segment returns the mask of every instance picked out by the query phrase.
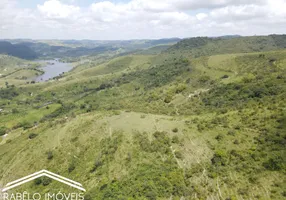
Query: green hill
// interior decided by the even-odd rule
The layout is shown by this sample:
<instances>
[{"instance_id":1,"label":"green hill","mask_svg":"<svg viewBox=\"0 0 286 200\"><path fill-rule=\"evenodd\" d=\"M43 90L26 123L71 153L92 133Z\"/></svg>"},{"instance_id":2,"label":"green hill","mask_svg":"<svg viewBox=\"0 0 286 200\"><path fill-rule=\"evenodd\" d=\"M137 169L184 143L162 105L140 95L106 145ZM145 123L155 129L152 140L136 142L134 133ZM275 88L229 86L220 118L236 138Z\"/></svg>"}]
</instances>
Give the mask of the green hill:
<instances>
[{"instance_id":1,"label":"green hill","mask_svg":"<svg viewBox=\"0 0 286 200\"><path fill-rule=\"evenodd\" d=\"M18 44L12 44L8 42L4 41L0 41L0 54L6 54L12 56L18 57L24 59L33 59L37 58L37 55L32 49L25 45L20 43Z\"/></svg>"},{"instance_id":2,"label":"green hill","mask_svg":"<svg viewBox=\"0 0 286 200\"><path fill-rule=\"evenodd\" d=\"M213 38L201 37L186 39L179 42L168 49L167 51L171 53L190 53L194 57L207 56L219 54L240 53L246 53L257 52L270 51L282 49L286 48L285 40L286 42L286 35L271 35L269 36L255 36L247 37L227 38L223 37L217 38Z\"/></svg>"},{"instance_id":3,"label":"green hill","mask_svg":"<svg viewBox=\"0 0 286 200\"><path fill-rule=\"evenodd\" d=\"M82 183L87 190L85 199L218 199L285 199L286 163L285 157L286 131L285 121L286 117L286 53L283 36L274 35L265 37L213 38L195 38L181 41L160 54L126 55L98 64L96 60L81 64L58 81L28 85L23 84L0 89L0 134L6 137L0 136L0 188L8 182L40 170L44 168ZM18 187L15 191L56 191L60 188L62 192L71 190L56 181L52 181L47 185L37 181Z\"/></svg>"},{"instance_id":4,"label":"green hill","mask_svg":"<svg viewBox=\"0 0 286 200\"><path fill-rule=\"evenodd\" d=\"M6 87L7 84L11 86L14 85L21 85L26 84L27 80L32 78L36 76L38 74L42 73L42 71L36 68L40 65L32 61L29 61L15 57L7 55L1 55L0 53L0 87Z\"/></svg>"}]
</instances>

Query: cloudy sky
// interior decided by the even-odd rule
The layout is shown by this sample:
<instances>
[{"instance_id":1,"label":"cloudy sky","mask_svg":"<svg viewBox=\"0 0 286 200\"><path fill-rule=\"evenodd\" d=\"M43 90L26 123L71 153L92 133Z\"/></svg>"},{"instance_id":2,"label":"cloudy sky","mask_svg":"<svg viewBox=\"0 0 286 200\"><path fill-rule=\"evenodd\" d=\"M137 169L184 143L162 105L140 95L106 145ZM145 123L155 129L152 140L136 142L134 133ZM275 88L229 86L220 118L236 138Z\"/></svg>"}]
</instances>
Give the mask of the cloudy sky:
<instances>
[{"instance_id":1,"label":"cloudy sky","mask_svg":"<svg viewBox=\"0 0 286 200\"><path fill-rule=\"evenodd\" d=\"M182 38L186 37L201 36L214 36L234 34L247 35L263 35L275 33L279 34L286 33L286 0L104 0L0 0L0 38L20 38L43 39L93 39L104 40L127 39L146 39L178 37Z\"/></svg>"}]
</instances>

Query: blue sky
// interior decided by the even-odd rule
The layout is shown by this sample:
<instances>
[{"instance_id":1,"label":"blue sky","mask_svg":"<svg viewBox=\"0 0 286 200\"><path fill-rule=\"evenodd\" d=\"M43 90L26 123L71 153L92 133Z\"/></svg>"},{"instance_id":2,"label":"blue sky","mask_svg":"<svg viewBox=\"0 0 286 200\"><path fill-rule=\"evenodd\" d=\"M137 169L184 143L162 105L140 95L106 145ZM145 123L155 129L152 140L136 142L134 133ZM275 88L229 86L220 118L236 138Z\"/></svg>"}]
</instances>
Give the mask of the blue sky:
<instances>
[{"instance_id":1,"label":"blue sky","mask_svg":"<svg viewBox=\"0 0 286 200\"><path fill-rule=\"evenodd\" d=\"M178 37L182 38L200 36L215 36L236 34L245 35L256 35L279 34L286 33L286 0L193 0L88 0L0 0L0 12L1 16L0 25L0 38L20 38L43 39L96 39L100 40L133 39L148 39Z\"/></svg>"}]
</instances>

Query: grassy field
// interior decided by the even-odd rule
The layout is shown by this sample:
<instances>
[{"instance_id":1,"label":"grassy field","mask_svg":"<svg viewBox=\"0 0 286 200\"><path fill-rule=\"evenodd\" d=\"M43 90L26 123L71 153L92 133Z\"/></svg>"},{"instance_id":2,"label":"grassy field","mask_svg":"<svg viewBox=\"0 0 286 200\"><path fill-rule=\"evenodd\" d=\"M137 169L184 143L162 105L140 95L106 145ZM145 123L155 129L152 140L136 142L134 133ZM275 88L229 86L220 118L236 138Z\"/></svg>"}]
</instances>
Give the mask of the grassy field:
<instances>
[{"instance_id":1,"label":"grassy field","mask_svg":"<svg viewBox=\"0 0 286 200\"><path fill-rule=\"evenodd\" d=\"M18 85L23 85L30 81L35 77L43 72L36 68L40 65L35 62L25 60L10 56L6 55L0 55L0 88L6 87L6 84L20 86Z\"/></svg>"}]
</instances>

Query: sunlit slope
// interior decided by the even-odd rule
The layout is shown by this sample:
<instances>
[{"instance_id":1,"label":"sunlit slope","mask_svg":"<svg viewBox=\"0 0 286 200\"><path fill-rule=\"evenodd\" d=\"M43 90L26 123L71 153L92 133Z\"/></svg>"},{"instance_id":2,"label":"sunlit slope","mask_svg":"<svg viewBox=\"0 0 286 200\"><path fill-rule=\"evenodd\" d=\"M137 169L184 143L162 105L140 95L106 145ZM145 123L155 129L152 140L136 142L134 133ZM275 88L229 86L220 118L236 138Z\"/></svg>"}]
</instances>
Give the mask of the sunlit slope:
<instances>
[{"instance_id":1,"label":"sunlit slope","mask_svg":"<svg viewBox=\"0 0 286 200\"><path fill-rule=\"evenodd\" d=\"M78 78L90 77L95 76L99 76L117 73L122 71L127 72L131 70L143 68L145 68L149 66L151 62L151 60L153 56L149 55L128 55L130 56L126 56L115 58L103 64L99 65L95 65L89 69L83 70L77 73L71 74L71 76Z\"/></svg>"},{"instance_id":2,"label":"sunlit slope","mask_svg":"<svg viewBox=\"0 0 286 200\"><path fill-rule=\"evenodd\" d=\"M34 77L41 72L36 69L37 65L36 63L22 59L11 56L5 55L1 55L0 53L0 87L5 87L7 83L11 85L21 85L26 84L26 82L30 80Z\"/></svg>"},{"instance_id":3,"label":"sunlit slope","mask_svg":"<svg viewBox=\"0 0 286 200\"><path fill-rule=\"evenodd\" d=\"M261 146L255 142L256 138L264 139L259 134L259 130L240 124L239 118L235 117L235 113L214 116L210 115L201 115L186 117L173 117L130 112L108 112L100 113L96 112L84 115L63 117L48 123L42 123L36 127L26 130L14 130L0 143L1 185L10 181L34 172L44 168L81 182L88 191L87 198L104 199L108 195L112 200L120 197L128 197L149 199L152 190L152 196L168 199L172 196L190 198L198 197L205 198L214 198L218 195L224 197L239 198L251 195L259 196L263 198L282 199L282 191L279 185L283 184L278 171L268 171L256 160L252 160L251 156L259 156ZM65 186L53 181L47 186L38 185L34 182L18 188L17 191L25 190L30 191L56 191L60 188L65 191ZM274 189L272 184L275 184L275 194L266 194L265 190L269 191ZM227 125L226 119L232 119L232 125ZM37 136L30 139L32 134Z\"/></svg>"},{"instance_id":4,"label":"sunlit slope","mask_svg":"<svg viewBox=\"0 0 286 200\"><path fill-rule=\"evenodd\" d=\"M13 131L0 143L1 155L1 181L2 185L10 180L26 175L44 168L81 182L92 196L102 199L109 188L105 190L99 189L104 185L117 181L123 188L112 195L116 199L117 192L124 193L129 190L138 198L142 196L141 192L136 192L135 187L146 187L142 181L150 179L150 184L166 182L170 191L166 192L166 188L157 188L158 192L167 197L173 192L177 195L184 195L187 188L184 178L184 170L199 162L203 165L207 164L212 152L203 140L188 132L189 128L183 119L178 119L167 116L128 112L116 113L95 113L74 117L62 118L49 123L44 123L32 129ZM21 188L33 191L37 189L33 182ZM146 175L141 177L141 171L146 167L158 171L145 171ZM49 187L58 188L63 186L55 182ZM127 183L135 190L123 186L122 181ZM28 139L32 133L37 135L32 139ZM141 178L137 180L136 176ZM165 173L162 177L161 173Z\"/></svg>"}]
</instances>

